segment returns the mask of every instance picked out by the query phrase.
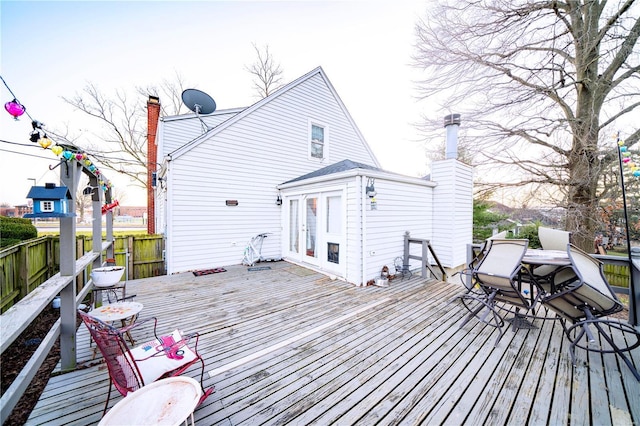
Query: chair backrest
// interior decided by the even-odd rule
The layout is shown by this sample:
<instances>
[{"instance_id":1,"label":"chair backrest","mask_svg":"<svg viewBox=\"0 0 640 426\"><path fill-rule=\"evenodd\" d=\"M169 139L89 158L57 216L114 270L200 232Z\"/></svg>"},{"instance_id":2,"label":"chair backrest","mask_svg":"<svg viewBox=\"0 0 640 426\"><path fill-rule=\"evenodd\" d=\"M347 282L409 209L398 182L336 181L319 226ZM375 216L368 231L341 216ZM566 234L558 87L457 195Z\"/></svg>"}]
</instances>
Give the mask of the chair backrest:
<instances>
[{"instance_id":1,"label":"chair backrest","mask_svg":"<svg viewBox=\"0 0 640 426\"><path fill-rule=\"evenodd\" d=\"M474 274L481 286L509 290L513 288L512 282L515 276L521 268L521 262L528 246L528 240L524 239L492 239L488 250L476 268Z\"/></svg>"},{"instance_id":2,"label":"chair backrest","mask_svg":"<svg viewBox=\"0 0 640 426\"><path fill-rule=\"evenodd\" d=\"M568 244L567 249L572 266L578 278L575 282L568 285L565 290L550 296L543 302L561 315L574 321L583 320L586 316L584 309L588 309L594 317L598 317L608 315L620 311L623 307L605 277L603 271L601 262L572 244Z\"/></svg>"},{"instance_id":3,"label":"chair backrest","mask_svg":"<svg viewBox=\"0 0 640 426\"><path fill-rule=\"evenodd\" d=\"M131 361L133 358L122 334L115 328L89 315L83 311L79 310L78 312L83 322L89 331L96 345L100 351L107 365L111 381L119 392L124 396L142 387L139 377L142 377L136 364Z\"/></svg>"},{"instance_id":4,"label":"chair backrest","mask_svg":"<svg viewBox=\"0 0 640 426\"><path fill-rule=\"evenodd\" d=\"M488 238L487 240L500 239L504 239L507 237L508 231L503 231L495 234Z\"/></svg>"},{"instance_id":5,"label":"chair backrest","mask_svg":"<svg viewBox=\"0 0 640 426\"><path fill-rule=\"evenodd\" d=\"M567 250L567 246L570 242L570 238L571 232L566 231L543 227L538 227L538 237L541 245L544 250L560 250L564 251Z\"/></svg>"}]
</instances>

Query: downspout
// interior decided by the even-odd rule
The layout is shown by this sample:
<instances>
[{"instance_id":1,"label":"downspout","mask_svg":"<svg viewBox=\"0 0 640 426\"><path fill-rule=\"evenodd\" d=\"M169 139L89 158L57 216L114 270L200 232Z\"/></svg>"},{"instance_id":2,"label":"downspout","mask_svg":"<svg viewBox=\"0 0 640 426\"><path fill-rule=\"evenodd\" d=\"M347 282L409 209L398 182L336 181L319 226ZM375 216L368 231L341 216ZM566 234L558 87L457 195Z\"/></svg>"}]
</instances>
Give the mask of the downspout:
<instances>
[{"instance_id":1,"label":"downspout","mask_svg":"<svg viewBox=\"0 0 640 426\"><path fill-rule=\"evenodd\" d=\"M166 185L165 190L165 203L164 207L165 211L165 221L164 225L165 231L164 237L165 241L164 257L165 265L165 273L168 274L170 273L169 267L172 256L171 242L172 240L172 229L170 225L172 222L172 217L173 203L168 202L173 198L168 194L172 189L172 185L170 184L171 174L171 162L172 158L170 154L166 156L166 167L164 175L164 184Z\"/></svg>"},{"instance_id":2,"label":"downspout","mask_svg":"<svg viewBox=\"0 0 640 426\"><path fill-rule=\"evenodd\" d=\"M365 189L365 183L363 175L359 175L359 195L361 202L360 206L361 220L361 245L362 279L361 286L366 286L366 247L367 243L366 238L366 210Z\"/></svg>"}]
</instances>

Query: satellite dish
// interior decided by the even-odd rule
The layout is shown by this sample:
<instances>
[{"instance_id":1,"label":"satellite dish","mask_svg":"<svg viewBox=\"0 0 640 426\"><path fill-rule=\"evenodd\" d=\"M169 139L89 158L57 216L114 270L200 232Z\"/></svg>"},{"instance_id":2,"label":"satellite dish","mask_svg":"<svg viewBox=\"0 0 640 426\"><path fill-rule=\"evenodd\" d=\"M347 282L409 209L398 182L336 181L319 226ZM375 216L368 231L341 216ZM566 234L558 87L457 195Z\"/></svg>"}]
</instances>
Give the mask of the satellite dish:
<instances>
[{"instance_id":1,"label":"satellite dish","mask_svg":"<svg viewBox=\"0 0 640 426\"><path fill-rule=\"evenodd\" d=\"M216 104L213 98L204 92L196 89L187 89L182 92L182 98L183 102L189 109L197 114L209 114L213 113L216 109Z\"/></svg>"},{"instance_id":2,"label":"satellite dish","mask_svg":"<svg viewBox=\"0 0 640 426\"><path fill-rule=\"evenodd\" d=\"M196 89L187 89L182 92L182 99L184 104L192 111L196 114L196 116L201 122L203 133L209 131L211 128L204 122L200 116L200 114L210 114L214 112L216 108L216 104L212 97L207 94L206 93Z\"/></svg>"}]
</instances>

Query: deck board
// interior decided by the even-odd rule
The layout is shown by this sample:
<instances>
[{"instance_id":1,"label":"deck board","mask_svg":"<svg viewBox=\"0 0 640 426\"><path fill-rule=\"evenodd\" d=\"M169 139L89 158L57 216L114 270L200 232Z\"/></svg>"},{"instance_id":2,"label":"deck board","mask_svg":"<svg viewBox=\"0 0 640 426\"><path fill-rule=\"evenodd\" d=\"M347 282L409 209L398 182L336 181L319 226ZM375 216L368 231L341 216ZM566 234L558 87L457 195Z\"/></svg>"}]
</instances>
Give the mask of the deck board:
<instances>
[{"instance_id":1,"label":"deck board","mask_svg":"<svg viewBox=\"0 0 640 426\"><path fill-rule=\"evenodd\" d=\"M617 356L595 354L577 349L578 367L572 369L567 341L558 320L536 320L537 329L512 331L505 326L502 340L494 347L498 331L475 320L458 328L467 311L451 298L465 289L459 284L423 280L419 276L391 282L387 288L370 287L358 288L287 262L272 262L270 270L250 272L243 266L228 267L227 272L198 277L186 274L129 281L126 291L145 305L140 317L157 316L159 332L168 332L178 327L186 332L200 332L198 349L205 359L206 371L217 371L213 378L205 373L204 384L217 389L194 414L198 425L297 425L480 424L636 424L640 422L640 385ZM109 384L105 366L93 354L88 333L81 325L78 335L78 360L83 369L52 376L27 424L48 424L92 425L99 422ZM133 330L133 337L139 344L150 337L150 330L142 327ZM199 379L200 369L194 367L186 374ZM115 390L110 406L123 399ZM640 359L637 349L630 355L637 365Z\"/></svg>"}]
</instances>

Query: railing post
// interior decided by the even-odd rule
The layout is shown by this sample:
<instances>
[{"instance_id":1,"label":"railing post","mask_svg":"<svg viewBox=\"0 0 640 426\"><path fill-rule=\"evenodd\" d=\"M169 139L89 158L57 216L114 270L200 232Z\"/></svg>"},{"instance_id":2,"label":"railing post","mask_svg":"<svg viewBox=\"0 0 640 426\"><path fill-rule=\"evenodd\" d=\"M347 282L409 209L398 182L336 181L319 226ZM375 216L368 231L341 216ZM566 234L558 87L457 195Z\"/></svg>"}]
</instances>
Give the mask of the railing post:
<instances>
[{"instance_id":1,"label":"railing post","mask_svg":"<svg viewBox=\"0 0 640 426\"><path fill-rule=\"evenodd\" d=\"M640 247L632 247L630 250L631 257L630 268L630 277L629 300L629 323L636 327L640 326L640 251Z\"/></svg>"},{"instance_id":2,"label":"railing post","mask_svg":"<svg viewBox=\"0 0 640 426\"><path fill-rule=\"evenodd\" d=\"M60 167L60 180L69 189L72 199L70 200L69 211L74 214L74 217L60 217L60 276L75 276L76 256L76 224L75 209L76 194L82 166L78 161L68 161ZM74 278L60 293L61 297L60 312L61 325L60 334L60 347L61 367L62 371L76 368L76 287Z\"/></svg>"}]
</instances>

